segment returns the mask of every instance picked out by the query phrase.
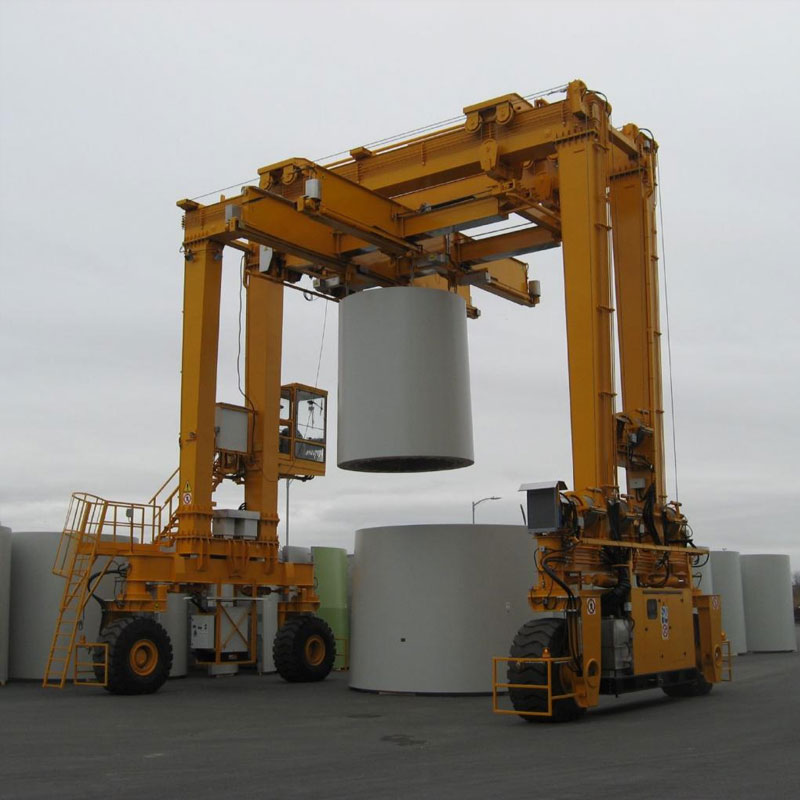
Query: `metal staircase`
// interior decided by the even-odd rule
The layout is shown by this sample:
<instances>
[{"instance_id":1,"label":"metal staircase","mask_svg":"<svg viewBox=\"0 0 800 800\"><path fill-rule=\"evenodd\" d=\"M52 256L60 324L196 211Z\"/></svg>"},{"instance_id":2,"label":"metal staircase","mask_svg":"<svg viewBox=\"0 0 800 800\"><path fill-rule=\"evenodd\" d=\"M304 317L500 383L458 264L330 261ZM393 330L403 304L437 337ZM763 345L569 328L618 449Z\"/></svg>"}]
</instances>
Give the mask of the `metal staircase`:
<instances>
[{"instance_id":1,"label":"metal staircase","mask_svg":"<svg viewBox=\"0 0 800 800\"><path fill-rule=\"evenodd\" d=\"M66 581L43 680L43 687L63 688L69 671L78 630L89 595L88 586L91 567L95 560L98 540L105 521L107 503L99 498L75 494L72 498L53 570L54 574L64 577Z\"/></svg>"},{"instance_id":2,"label":"metal staircase","mask_svg":"<svg viewBox=\"0 0 800 800\"><path fill-rule=\"evenodd\" d=\"M113 560L113 555L108 555L106 544L122 552L136 545L156 545L169 542L177 528L178 491L177 468L146 504L133 504L110 501L84 493L73 494L52 571L66 580L43 680L42 687L63 688L67 680L74 653L80 648L91 649L102 644L77 639L85 607L91 595L90 579L94 577L95 587L104 576ZM92 576L91 570L98 558L98 548L102 538L106 564ZM93 662L84 660L76 663L75 683L91 683L78 677L78 667L95 667Z\"/></svg>"}]
</instances>

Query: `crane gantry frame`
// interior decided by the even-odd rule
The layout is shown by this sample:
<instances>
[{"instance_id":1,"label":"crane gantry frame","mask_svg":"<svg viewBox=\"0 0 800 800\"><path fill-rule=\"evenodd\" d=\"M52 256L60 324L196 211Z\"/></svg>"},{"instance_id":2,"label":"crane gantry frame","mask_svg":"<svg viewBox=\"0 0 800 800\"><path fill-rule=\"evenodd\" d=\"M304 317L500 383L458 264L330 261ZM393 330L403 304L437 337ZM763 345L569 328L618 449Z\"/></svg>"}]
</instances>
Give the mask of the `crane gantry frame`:
<instances>
[{"instance_id":1,"label":"crane gantry frame","mask_svg":"<svg viewBox=\"0 0 800 800\"><path fill-rule=\"evenodd\" d=\"M109 617L157 612L169 591L228 584L254 597L266 590L281 590L280 622L317 609L312 566L279 561L277 496L280 477L324 475L324 464L281 453L281 393L281 362L284 289L310 276L318 293L334 301L366 288L410 285L431 287L462 294L470 317L479 316L470 292L474 286L526 307L539 303L539 288L518 256L563 247L574 490L556 493L568 523L538 537L542 573L529 598L534 609L567 611L572 661L568 675L559 667L571 703L582 708L595 704L600 690L601 614L587 614L580 600L627 588L628 603L648 587L679 594L683 607L676 633L673 669L656 671L683 682L699 673L710 683L722 675L719 605L692 591L688 526L677 502L668 502L665 481L655 204L657 142L637 125L612 126L607 98L574 80L556 102L510 94L464 108L465 122L378 148L357 147L344 159L324 166L298 157L260 168L258 186L244 186L239 194L208 204L182 199L185 261L179 482L151 521L151 540L121 542L114 521L111 542L100 540L111 504L93 524L99 504L76 506L64 555L82 549L98 557L124 554L130 566ZM246 294L245 389L249 444L244 454L221 453L215 438L216 377L223 248L242 251ZM226 477L243 483L246 509L259 512L255 539L234 539L212 535L213 490ZM616 310L623 410L615 409L612 334ZM528 224L472 239L465 231L509 218L513 214ZM627 489L618 486L617 467L626 469ZM80 532L81 523L97 534L90 544ZM613 293L609 238L614 240ZM700 618L697 651L693 615Z\"/></svg>"}]
</instances>

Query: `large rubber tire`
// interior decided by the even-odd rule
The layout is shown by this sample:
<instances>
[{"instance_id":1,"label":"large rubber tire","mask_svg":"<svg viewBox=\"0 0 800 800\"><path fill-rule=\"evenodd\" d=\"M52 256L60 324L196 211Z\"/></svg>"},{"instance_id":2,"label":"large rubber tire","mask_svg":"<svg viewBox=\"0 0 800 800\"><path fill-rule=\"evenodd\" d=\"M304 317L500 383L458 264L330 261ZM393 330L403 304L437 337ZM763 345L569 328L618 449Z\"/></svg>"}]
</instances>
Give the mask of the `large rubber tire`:
<instances>
[{"instance_id":1,"label":"large rubber tire","mask_svg":"<svg viewBox=\"0 0 800 800\"><path fill-rule=\"evenodd\" d=\"M700 673L697 678L691 682L665 686L662 687L662 691L670 697L679 698L704 696L709 694L713 688L713 684L707 681Z\"/></svg>"},{"instance_id":2,"label":"large rubber tire","mask_svg":"<svg viewBox=\"0 0 800 800\"><path fill-rule=\"evenodd\" d=\"M153 693L159 689L168 678L172 665L172 646L166 630L155 620L148 617L137 616L119 618L101 632L100 641L108 643L108 680L105 688L113 694L132 695ZM94 661L103 661L103 648L95 648ZM95 673L99 681L103 679L103 668L95 666Z\"/></svg>"},{"instance_id":3,"label":"large rubber tire","mask_svg":"<svg viewBox=\"0 0 800 800\"><path fill-rule=\"evenodd\" d=\"M528 621L518 632L511 647L510 657L533 658L541 657L546 647L554 658L568 655L568 645L566 621L561 618L545 618ZM528 689L510 688L509 694L514 710L525 712L547 712L547 693L545 689ZM508 683L547 684L547 668L545 664L524 663L509 661L507 673ZM577 704L572 697L553 701L552 716L534 716L520 715L526 722L566 722L576 720L584 714L585 709ZM567 692L561 678L562 666L555 664L552 668L552 694L557 695Z\"/></svg>"},{"instance_id":4,"label":"large rubber tire","mask_svg":"<svg viewBox=\"0 0 800 800\"><path fill-rule=\"evenodd\" d=\"M278 672L287 682L310 682L323 680L331 671L336 655L335 638L330 628L324 620L308 614L304 614L289 618L276 635L273 646L273 659Z\"/></svg>"}]
</instances>

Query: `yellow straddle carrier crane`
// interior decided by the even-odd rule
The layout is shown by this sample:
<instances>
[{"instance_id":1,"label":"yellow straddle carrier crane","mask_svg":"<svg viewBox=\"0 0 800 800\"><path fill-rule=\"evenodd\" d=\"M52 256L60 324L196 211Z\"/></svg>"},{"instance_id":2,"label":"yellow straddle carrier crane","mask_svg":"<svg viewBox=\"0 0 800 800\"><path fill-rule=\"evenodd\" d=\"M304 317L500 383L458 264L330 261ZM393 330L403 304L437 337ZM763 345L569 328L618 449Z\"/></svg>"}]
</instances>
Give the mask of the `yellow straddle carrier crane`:
<instances>
[{"instance_id":1,"label":"yellow straddle carrier crane","mask_svg":"<svg viewBox=\"0 0 800 800\"><path fill-rule=\"evenodd\" d=\"M74 494L54 571L67 579L44 684L63 687L74 650L88 649L89 657L75 656L76 681L104 684L111 692L138 693L158 690L170 670L171 643L154 615L165 608L168 592L182 592L211 617L214 638L200 655L210 663L255 661L256 600L277 591L280 629L273 647L277 668L288 681L324 679L334 662L335 642L327 625L317 618L312 565L281 561L277 533L277 487L279 478L324 476L326 459L326 393L314 387L280 383L283 293L310 275L316 292L331 301L373 287L415 285L456 292L465 298L470 318L480 315L470 293L473 286L529 308L539 303L539 284L516 256L562 246L565 284L574 489L559 481L526 486L529 528L536 538L538 577L528 599L536 616L515 637L509 657L494 659L495 709L533 719L571 720L598 702L598 695L660 686L671 695L702 695L730 674L719 599L693 588L692 568L708 551L695 547L680 504L667 498L665 482L655 204L657 142L633 123L616 129L606 97L573 80L558 100L510 94L464 108L464 122L373 149L358 147L341 160L323 165L297 157L261 168L259 183L209 205L182 199L185 267L179 468L147 503L112 502L87 494ZM216 380L223 247L241 250L246 301L245 406L217 404ZM104 574L117 574L115 597L100 599L105 613L98 642L77 638L82 611ZM223 479L245 485L243 509L215 510L212 493ZM473 239L463 231L514 216L524 224ZM622 410L616 410L612 333L615 312L621 370ZM499 708L498 696L506 688L513 708ZM619 487L618 468L625 469L626 487ZM247 643L231 653L231 639Z\"/></svg>"}]
</instances>

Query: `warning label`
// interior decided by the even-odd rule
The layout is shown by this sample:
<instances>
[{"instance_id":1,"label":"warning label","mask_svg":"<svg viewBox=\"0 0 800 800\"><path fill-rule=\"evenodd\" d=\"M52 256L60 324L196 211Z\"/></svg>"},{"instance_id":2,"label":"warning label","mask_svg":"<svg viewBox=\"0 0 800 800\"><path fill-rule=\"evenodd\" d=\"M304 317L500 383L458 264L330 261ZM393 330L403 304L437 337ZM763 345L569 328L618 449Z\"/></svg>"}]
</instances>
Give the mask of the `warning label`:
<instances>
[{"instance_id":1,"label":"warning label","mask_svg":"<svg viewBox=\"0 0 800 800\"><path fill-rule=\"evenodd\" d=\"M592 597L587 599L587 613L590 615L595 615L597 608L596 599Z\"/></svg>"},{"instance_id":2,"label":"warning label","mask_svg":"<svg viewBox=\"0 0 800 800\"><path fill-rule=\"evenodd\" d=\"M663 640L669 639L670 628L669 623L669 611L668 607L665 603L661 608L661 616L662 638Z\"/></svg>"}]
</instances>

